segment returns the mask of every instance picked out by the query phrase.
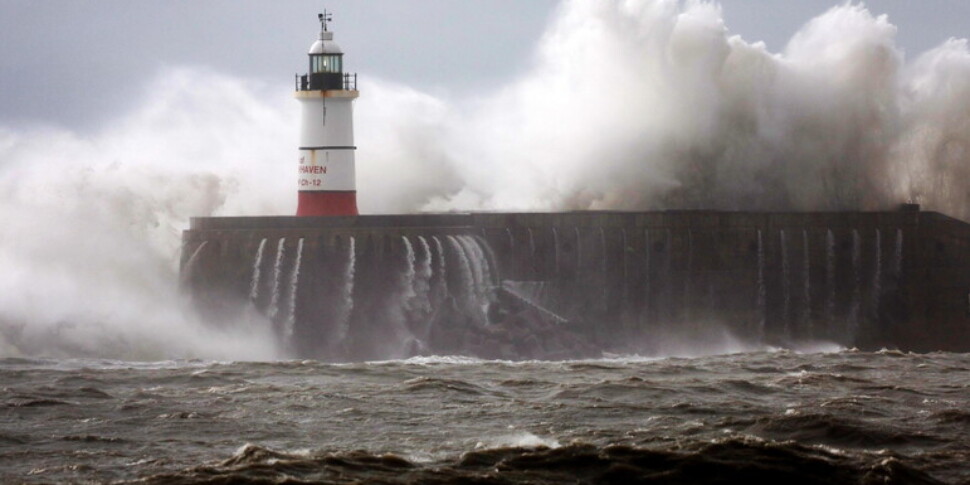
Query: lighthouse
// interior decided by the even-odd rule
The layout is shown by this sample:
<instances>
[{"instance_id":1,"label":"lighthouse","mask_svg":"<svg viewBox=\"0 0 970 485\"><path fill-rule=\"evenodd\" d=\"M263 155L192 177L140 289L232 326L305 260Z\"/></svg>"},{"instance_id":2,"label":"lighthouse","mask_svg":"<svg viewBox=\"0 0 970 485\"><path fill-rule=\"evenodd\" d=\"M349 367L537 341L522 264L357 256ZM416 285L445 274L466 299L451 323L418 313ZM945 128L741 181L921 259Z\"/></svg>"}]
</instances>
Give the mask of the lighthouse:
<instances>
[{"instance_id":1,"label":"lighthouse","mask_svg":"<svg viewBox=\"0 0 970 485\"><path fill-rule=\"evenodd\" d=\"M356 85L356 74L343 73L343 53L333 39L333 32L327 28L332 16L326 12L318 15L321 26L319 37L309 48L309 69L306 75L297 75L295 98L300 101L302 109L299 155L298 200L297 216L353 216L358 214L356 199L355 168L355 149L353 127L353 102L359 95Z\"/></svg>"}]
</instances>

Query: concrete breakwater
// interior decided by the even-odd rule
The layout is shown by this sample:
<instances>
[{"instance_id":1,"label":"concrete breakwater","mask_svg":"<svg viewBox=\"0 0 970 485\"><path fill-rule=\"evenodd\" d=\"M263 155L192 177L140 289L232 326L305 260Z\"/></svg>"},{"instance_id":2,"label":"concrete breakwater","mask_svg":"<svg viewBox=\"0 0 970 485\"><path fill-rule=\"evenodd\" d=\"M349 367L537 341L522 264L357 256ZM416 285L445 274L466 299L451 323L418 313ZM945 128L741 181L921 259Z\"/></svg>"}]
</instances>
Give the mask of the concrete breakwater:
<instances>
[{"instance_id":1,"label":"concrete breakwater","mask_svg":"<svg viewBox=\"0 0 970 485\"><path fill-rule=\"evenodd\" d=\"M214 322L230 324L249 313L263 319L298 356L328 359L400 358L418 354L461 353L489 358L554 358L583 356L603 350L618 352L663 352L665 345L701 344L722 338L784 346L817 340L870 349L885 347L919 351L970 351L970 225L937 213L905 210L894 212L773 213L700 211L432 214L313 218L299 217L195 218L183 236L182 283L198 310Z\"/></svg>"}]
</instances>

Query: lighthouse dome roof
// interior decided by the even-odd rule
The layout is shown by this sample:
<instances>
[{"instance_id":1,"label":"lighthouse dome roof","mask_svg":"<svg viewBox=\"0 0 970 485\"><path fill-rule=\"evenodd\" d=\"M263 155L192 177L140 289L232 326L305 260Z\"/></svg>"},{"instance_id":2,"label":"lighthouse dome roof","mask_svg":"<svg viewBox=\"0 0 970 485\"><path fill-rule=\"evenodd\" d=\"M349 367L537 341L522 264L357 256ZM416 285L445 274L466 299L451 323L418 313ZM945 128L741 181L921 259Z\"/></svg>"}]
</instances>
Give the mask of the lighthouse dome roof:
<instances>
[{"instance_id":1,"label":"lighthouse dome roof","mask_svg":"<svg viewBox=\"0 0 970 485\"><path fill-rule=\"evenodd\" d=\"M320 38L311 45L308 54L342 54L343 52L337 43L333 41L333 32L327 31L322 31L320 34Z\"/></svg>"}]
</instances>

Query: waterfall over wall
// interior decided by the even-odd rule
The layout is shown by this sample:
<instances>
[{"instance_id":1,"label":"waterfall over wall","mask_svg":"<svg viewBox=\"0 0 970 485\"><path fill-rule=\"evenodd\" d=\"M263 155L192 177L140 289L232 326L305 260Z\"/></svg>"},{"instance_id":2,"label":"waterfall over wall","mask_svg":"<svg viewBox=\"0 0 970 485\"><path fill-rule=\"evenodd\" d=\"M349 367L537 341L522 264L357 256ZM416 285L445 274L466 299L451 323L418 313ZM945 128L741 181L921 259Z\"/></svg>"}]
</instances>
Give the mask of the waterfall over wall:
<instances>
[{"instance_id":1,"label":"waterfall over wall","mask_svg":"<svg viewBox=\"0 0 970 485\"><path fill-rule=\"evenodd\" d=\"M336 360L398 358L412 355L453 353L493 358L537 358L590 355L600 352L658 352L672 341L704 340L712 335L730 335L751 345L798 346L799 342L824 341L846 346L924 348L965 345L951 334L965 335L970 271L957 271L970 260L963 250L970 238L966 224L936 214L917 212L853 213L780 213L661 212L653 213L465 214L339 218L216 218L195 220L185 239L182 282L203 314L224 317L245 308L256 309L299 356Z\"/></svg>"}]
</instances>

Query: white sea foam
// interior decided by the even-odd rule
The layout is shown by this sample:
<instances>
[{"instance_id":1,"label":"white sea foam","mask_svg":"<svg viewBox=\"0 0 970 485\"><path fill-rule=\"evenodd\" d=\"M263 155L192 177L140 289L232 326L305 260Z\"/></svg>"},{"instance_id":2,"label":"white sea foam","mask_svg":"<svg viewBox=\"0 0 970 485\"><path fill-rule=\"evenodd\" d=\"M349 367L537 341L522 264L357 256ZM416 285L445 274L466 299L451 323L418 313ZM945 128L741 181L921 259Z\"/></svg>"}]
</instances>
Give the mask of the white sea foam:
<instances>
[{"instance_id":1,"label":"white sea foam","mask_svg":"<svg viewBox=\"0 0 970 485\"><path fill-rule=\"evenodd\" d=\"M527 431L517 431L512 433L495 437L484 441L479 441L474 448L480 449L501 448L505 447L528 448L538 448L542 447L549 448L559 448L561 445L558 440L551 438L544 438Z\"/></svg>"}]
</instances>

